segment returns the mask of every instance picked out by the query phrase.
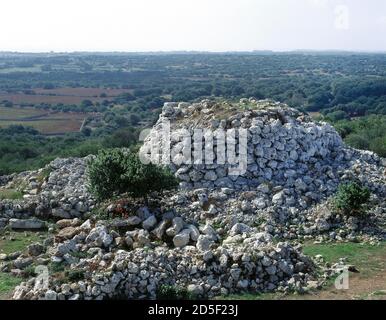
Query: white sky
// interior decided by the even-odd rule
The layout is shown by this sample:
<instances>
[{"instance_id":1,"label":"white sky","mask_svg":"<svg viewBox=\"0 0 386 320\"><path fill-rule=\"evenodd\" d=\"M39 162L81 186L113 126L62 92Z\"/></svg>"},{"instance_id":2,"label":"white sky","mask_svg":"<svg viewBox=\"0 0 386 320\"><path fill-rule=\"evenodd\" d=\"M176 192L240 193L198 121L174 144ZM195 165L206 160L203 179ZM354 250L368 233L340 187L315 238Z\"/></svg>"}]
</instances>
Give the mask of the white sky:
<instances>
[{"instance_id":1,"label":"white sky","mask_svg":"<svg viewBox=\"0 0 386 320\"><path fill-rule=\"evenodd\" d=\"M0 51L161 51L180 50L229 51L309 49L320 50L334 49L339 50L386 51L386 1L382 0L0 0Z\"/></svg>"}]
</instances>

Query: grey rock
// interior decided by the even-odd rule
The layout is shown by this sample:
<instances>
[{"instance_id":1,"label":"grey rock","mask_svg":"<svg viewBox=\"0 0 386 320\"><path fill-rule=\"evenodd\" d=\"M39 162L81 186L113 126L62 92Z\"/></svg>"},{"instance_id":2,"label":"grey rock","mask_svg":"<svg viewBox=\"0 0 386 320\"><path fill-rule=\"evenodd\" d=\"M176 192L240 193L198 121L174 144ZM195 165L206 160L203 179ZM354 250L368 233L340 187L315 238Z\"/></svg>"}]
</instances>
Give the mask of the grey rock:
<instances>
[{"instance_id":1,"label":"grey rock","mask_svg":"<svg viewBox=\"0 0 386 320\"><path fill-rule=\"evenodd\" d=\"M157 218L153 215L152 215L142 222L142 227L147 230L151 230L152 229L156 226L157 222Z\"/></svg>"},{"instance_id":2,"label":"grey rock","mask_svg":"<svg viewBox=\"0 0 386 320\"><path fill-rule=\"evenodd\" d=\"M209 171L207 171L204 176L204 179L207 180L212 181L216 181L217 179L217 175L215 171L211 170Z\"/></svg>"},{"instance_id":3,"label":"grey rock","mask_svg":"<svg viewBox=\"0 0 386 320\"><path fill-rule=\"evenodd\" d=\"M198 250L203 251L207 251L209 250L211 245L213 242L212 238L208 236L204 235L200 235L198 238L196 246Z\"/></svg>"},{"instance_id":4,"label":"grey rock","mask_svg":"<svg viewBox=\"0 0 386 320\"><path fill-rule=\"evenodd\" d=\"M45 294L44 300L57 300L57 293L55 291L51 290L47 290Z\"/></svg>"},{"instance_id":5,"label":"grey rock","mask_svg":"<svg viewBox=\"0 0 386 320\"><path fill-rule=\"evenodd\" d=\"M44 252L45 251L45 247L41 244L39 243L35 243L28 246L28 252L30 256L38 256Z\"/></svg>"},{"instance_id":6,"label":"grey rock","mask_svg":"<svg viewBox=\"0 0 386 320\"><path fill-rule=\"evenodd\" d=\"M248 225L241 223L236 223L231 229L229 234L232 236L236 235L241 234L247 233L251 231L251 227L248 226Z\"/></svg>"},{"instance_id":7,"label":"grey rock","mask_svg":"<svg viewBox=\"0 0 386 320\"><path fill-rule=\"evenodd\" d=\"M11 229L23 229L27 230L42 229L46 228L46 224L45 222L35 218L32 218L28 219L10 219L9 221L9 225Z\"/></svg>"},{"instance_id":8,"label":"grey rock","mask_svg":"<svg viewBox=\"0 0 386 320\"><path fill-rule=\"evenodd\" d=\"M177 247L184 247L189 243L190 237L190 230L188 229L184 229L173 238L173 242L176 248Z\"/></svg>"},{"instance_id":9,"label":"grey rock","mask_svg":"<svg viewBox=\"0 0 386 320\"><path fill-rule=\"evenodd\" d=\"M172 221L172 226L168 229L166 230L166 234L171 237L172 237L176 235L182 230L184 226L184 222L182 218L180 217L174 217Z\"/></svg>"},{"instance_id":10,"label":"grey rock","mask_svg":"<svg viewBox=\"0 0 386 320\"><path fill-rule=\"evenodd\" d=\"M193 284L190 284L189 286L188 284L187 291L190 293L194 296L202 296L204 294L204 290L202 286Z\"/></svg>"}]
</instances>

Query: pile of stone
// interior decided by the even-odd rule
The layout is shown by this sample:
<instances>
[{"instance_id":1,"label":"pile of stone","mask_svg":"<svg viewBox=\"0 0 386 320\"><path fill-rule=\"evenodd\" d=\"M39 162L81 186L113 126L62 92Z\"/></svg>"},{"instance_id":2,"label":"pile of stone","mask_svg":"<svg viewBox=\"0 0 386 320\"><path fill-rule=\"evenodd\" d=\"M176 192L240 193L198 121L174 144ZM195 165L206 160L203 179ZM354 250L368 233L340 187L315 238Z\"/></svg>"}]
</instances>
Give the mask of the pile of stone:
<instances>
[{"instance_id":1,"label":"pile of stone","mask_svg":"<svg viewBox=\"0 0 386 320\"><path fill-rule=\"evenodd\" d=\"M117 296L137 299L156 298L158 289L163 285L170 285L187 289L191 294L202 298L238 292L280 290L284 292L291 290L302 290L307 287L307 282L315 279L313 262L298 249L287 243L273 244L271 235L264 233L255 233L250 227L239 224L232 229L232 235L219 244L215 230L209 225L202 226L195 245L176 245L175 249L162 242L152 242L142 228L135 228L136 236L131 231L121 238L118 228L111 227L111 223L99 221L94 223L88 220L81 224L79 219L57 221L57 225L62 229L56 234L54 243L50 244L50 240L46 241L46 245L35 244L29 247L29 254L13 257L2 257L9 262L1 268L15 271L15 268L24 269L36 260L42 263L64 263L69 271L80 271L84 276L81 280L62 283L51 280L47 288L34 278L16 288L13 299L68 299L72 300L83 299L110 299ZM174 222L171 228L175 228Z\"/></svg>"},{"instance_id":2,"label":"pile of stone","mask_svg":"<svg viewBox=\"0 0 386 320\"><path fill-rule=\"evenodd\" d=\"M165 145L166 141L161 140L166 136L160 131L165 127L165 123L171 123L170 149L182 151L170 156L172 170L176 172L176 176L181 180L181 188L189 189L206 188L219 188L223 187L242 190L254 190L263 183L269 183L302 189L306 189L308 184L323 175L329 175L332 180L336 177L332 165L346 161L345 147L340 137L333 127L326 123L315 123L310 118L283 104L252 100L248 102L249 110L240 112L244 106L205 101L196 104L188 105L184 103L166 103L161 116L147 138L141 150L143 154L154 158L153 144ZM201 159L202 163L196 164L179 163L185 140L185 135L187 131L196 149L197 142L194 138L194 129L208 129L214 132L219 129L224 129L227 135L235 134L236 140L235 150L241 151L238 138L238 129L247 129L247 147L245 151L248 165L244 174L240 175L232 175L229 171L232 166L226 160L224 164L219 164L217 152L213 153L213 163L208 164L203 155ZM220 143L216 136L209 142L202 138L202 154L205 154L205 148L210 144L215 148ZM314 174L306 182L302 178L310 173ZM228 153L228 145L225 145L224 155ZM158 151L160 155L166 149L162 147Z\"/></svg>"},{"instance_id":3,"label":"pile of stone","mask_svg":"<svg viewBox=\"0 0 386 320\"><path fill-rule=\"evenodd\" d=\"M7 189L19 189L24 195L22 200L0 200L0 218L2 222L12 219L27 219L33 217L38 217L43 219L54 218L58 219L78 217L82 217L86 213L91 211L96 202L87 190L86 165L90 157L81 158L56 159L44 168L36 171L25 172L8 177L7 182L2 188Z\"/></svg>"},{"instance_id":4,"label":"pile of stone","mask_svg":"<svg viewBox=\"0 0 386 320\"><path fill-rule=\"evenodd\" d=\"M145 156L150 154L156 138L160 138L159 145L164 144L162 131L165 123L170 123L171 131L171 149L182 150L184 142L182 132L188 132L193 142L194 129L203 128L215 132L219 127L228 130L248 129L247 146L247 172L242 175L229 175L229 164L217 164L215 156L213 164L205 164L205 158L202 164L185 164L172 161L170 167L181 181L180 187L185 191L164 200L169 206L177 208L180 215L195 221L210 219L227 231L238 221L251 225L260 224L260 230L285 239L304 239L318 237L332 239L353 239L365 229L366 234L384 237L385 233L372 227L351 229L344 217L335 217L330 202L338 187L342 183L356 180L371 190L374 204L378 202L381 208L386 195L386 181L384 161L372 152L352 149L344 144L338 134L329 124L313 122L309 117L287 106L277 102L248 100L243 99L239 104L219 103L206 100L195 104L177 103L166 103L158 121L145 141L142 151ZM382 207L377 220L385 220ZM341 228L338 235L333 229ZM158 148L159 154L166 148ZM201 146L205 149L205 138ZM216 146L216 138L212 144ZM174 157L179 157L178 152Z\"/></svg>"},{"instance_id":5,"label":"pile of stone","mask_svg":"<svg viewBox=\"0 0 386 320\"><path fill-rule=\"evenodd\" d=\"M65 267L68 272L82 275L81 279L70 278L65 281L55 281L54 274L47 288L36 276L16 287L13 299L68 299L155 298L160 287L166 285L184 288L196 296L203 298L239 292L294 291L300 292L320 285L314 262L302 254L298 241L365 241L374 242L386 238L386 181L384 161L373 153L355 150L344 145L336 131L326 123L315 123L307 116L280 103L248 99L237 104L221 103L205 100L199 103L166 103L161 116L141 149L146 153L151 149L151 137L157 135L164 122L171 122L172 148L179 148L181 130L186 129L190 132L197 128L213 130L220 128L235 130L240 128L247 129L247 171L239 176L229 175L229 164L217 164L216 157L213 164L171 164L171 169L182 182L178 190L153 197L152 204L147 207L133 202L128 205L122 200L97 209L106 215L97 216L91 213L97 204L87 191L86 163L88 159L57 159L45 168L49 173L43 182L37 183L42 170L15 175L4 180L7 187L16 181L28 181L24 200L0 201L0 228L25 229L48 228L51 236L40 244L34 244L26 252L0 256L2 271L20 274L35 265L50 266L57 264ZM334 210L331 202L339 184L354 180L370 189L371 195L367 218L343 216ZM338 268L325 271L333 275Z\"/></svg>"}]
</instances>

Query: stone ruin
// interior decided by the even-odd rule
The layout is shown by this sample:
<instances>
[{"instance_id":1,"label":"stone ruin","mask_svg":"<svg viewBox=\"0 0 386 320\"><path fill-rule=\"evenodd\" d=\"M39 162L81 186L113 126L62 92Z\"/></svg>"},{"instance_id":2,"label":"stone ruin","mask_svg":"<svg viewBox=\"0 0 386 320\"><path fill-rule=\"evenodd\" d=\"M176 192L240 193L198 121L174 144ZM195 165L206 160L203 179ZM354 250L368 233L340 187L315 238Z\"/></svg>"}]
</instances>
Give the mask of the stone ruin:
<instances>
[{"instance_id":1,"label":"stone ruin","mask_svg":"<svg viewBox=\"0 0 386 320\"><path fill-rule=\"evenodd\" d=\"M196 104L178 103L165 103L158 121L146 139L141 152L151 160L165 159L165 150L171 150L170 166L179 180L181 189L216 188L229 188L239 190L254 190L263 183L270 182L274 184L292 186L296 184L297 178L315 170L321 163L325 164L345 156L341 149L346 149L341 138L332 126L323 122L319 123L315 122L308 116L281 103L264 100L260 101L243 99L239 104L232 104L225 102L217 102L206 100ZM221 141L226 159L229 151L228 140L224 143L224 138L216 134L224 131L227 139L235 136L234 158L240 162L241 156L246 155L246 166L241 174L234 174L231 169L241 165L218 156ZM191 148L193 152L201 151L202 156L196 157L192 154L190 161L180 161L184 153L184 148ZM170 146L166 146L165 135L162 131L170 122ZM208 145L210 149L214 150L211 157L214 161L207 161L205 152ZM203 129L202 137L198 136L198 141L195 135L196 129ZM243 129L245 134L243 140L247 143L241 144L241 134ZM192 142L186 145L186 138L190 138ZM212 133L212 137L206 139L207 133Z\"/></svg>"},{"instance_id":2,"label":"stone ruin","mask_svg":"<svg viewBox=\"0 0 386 320\"><path fill-rule=\"evenodd\" d=\"M198 103L165 103L159 119L144 142L141 153L145 160L168 164L180 181L180 189L156 197L157 206L132 209L132 204L114 200L107 208L100 208L110 219L99 218L94 214L97 204L87 189L87 159L56 159L44 169L0 178L0 187L23 183L26 193L22 200L0 200L0 229L39 229L43 226L48 228L50 236L41 244L30 244L27 252L0 256L1 271L23 273L26 268L37 262L64 264L69 271L83 273L83 280L67 279L65 283L50 281L49 286L44 288L35 277L21 283L14 291L13 299L80 300L95 300L120 298L131 299L157 298L159 289L165 285L186 289L196 297L203 298L242 292L305 292L323 284L327 278L341 271L342 265L321 266L318 261L303 254L299 241L377 241L386 239L386 233L383 227L386 223L386 182L384 161L372 152L356 150L346 146L336 131L327 123L313 121L310 117L283 104L267 100L242 99L239 103L220 102L205 100ZM372 198L366 221L334 214L329 208L329 203L339 184L356 179L371 190ZM194 161L205 155L200 161L187 164L185 151L192 152ZM238 175L233 169L243 163L244 158L247 164ZM203 138L196 140L196 129L203 129ZM223 161L218 149L232 156ZM113 215L123 211L129 213L127 218ZM48 175L43 182L39 182L43 171ZM207 144L214 153L207 158ZM165 135L164 128L170 125L170 132Z\"/></svg>"}]
</instances>

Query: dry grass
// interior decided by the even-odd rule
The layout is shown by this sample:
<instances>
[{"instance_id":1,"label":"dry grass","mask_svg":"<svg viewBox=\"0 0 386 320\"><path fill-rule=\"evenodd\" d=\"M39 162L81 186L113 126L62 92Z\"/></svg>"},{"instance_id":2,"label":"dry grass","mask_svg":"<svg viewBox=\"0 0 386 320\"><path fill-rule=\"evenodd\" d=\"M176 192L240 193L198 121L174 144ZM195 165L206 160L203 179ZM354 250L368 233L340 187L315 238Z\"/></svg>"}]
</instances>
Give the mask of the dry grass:
<instances>
[{"instance_id":1,"label":"dry grass","mask_svg":"<svg viewBox=\"0 0 386 320\"><path fill-rule=\"evenodd\" d=\"M309 114L312 118L313 119L319 119L321 116L322 118L322 114L319 112L309 112Z\"/></svg>"}]
</instances>

